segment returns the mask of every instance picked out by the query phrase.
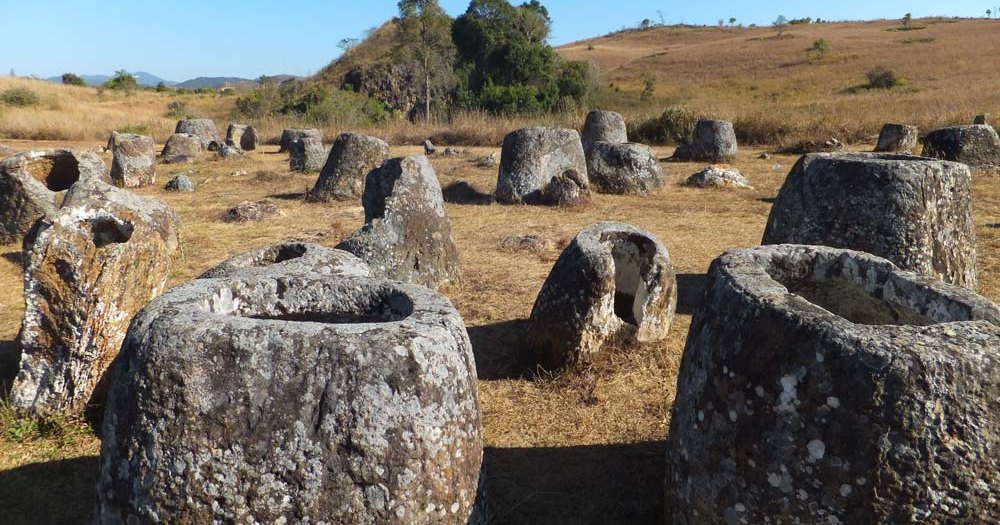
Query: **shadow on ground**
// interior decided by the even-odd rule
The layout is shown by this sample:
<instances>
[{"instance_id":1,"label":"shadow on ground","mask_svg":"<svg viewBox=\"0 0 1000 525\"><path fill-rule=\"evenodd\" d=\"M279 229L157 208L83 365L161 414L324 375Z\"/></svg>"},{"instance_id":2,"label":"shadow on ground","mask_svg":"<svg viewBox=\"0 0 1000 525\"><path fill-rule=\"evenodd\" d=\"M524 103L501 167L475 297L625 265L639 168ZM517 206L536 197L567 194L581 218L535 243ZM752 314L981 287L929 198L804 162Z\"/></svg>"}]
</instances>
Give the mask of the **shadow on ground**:
<instances>
[{"instance_id":1,"label":"shadow on ground","mask_svg":"<svg viewBox=\"0 0 1000 525\"><path fill-rule=\"evenodd\" d=\"M678 300L676 312L679 314L692 315L700 307L703 302L704 290L707 284L707 275L703 274L677 274Z\"/></svg>"},{"instance_id":2,"label":"shadow on ground","mask_svg":"<svg viewBox=\"0 0 1000 525\"><path fill-rule=\"evenodd\" d=\"M5 525L54 525L88 523L92 520L98 457L91 456L78 458L31 464L0 472L0 521Z\"/></svg>"},{"instance_id":3,"label":"shadow on ground","mask_svg":"<svg viewBox=\"0 0 1000 525\"><path fill-rule=\"evenodd\" d=\"M524 377L531 372L531 366L527 361L523 341L523 335L528 328L529 322L526 318L467 328L473 348L476 364L478 377L483 380L507 379Z\"/></svg>"},{"instance_id":4,"label":"shadow on ground","mask_svg":"<svg viewBox=\"0 0 1000 525\"><path fill-rule=\"evenodd\" d=\"M293 192L289 193L285 193L275 194L268 196L268 198L280 200L295 201L305 201L307 196L307 192Z\"/></svg>"},{"instance_id":5,"label":"shadow on ground","mask_svg":"<svg viewBox=\"0 0 1000 525\"><path fill-rule=\"evenodd\" d=\"M641 525L662 523L665 441L643 443L545 448L486 448L485 456L487 482L486 489L493 516L490 525L545 525L549 524L602 525Z\"/></svg>"},{"instance_id":6,"label":"shadow on ground","mask_svg":"<svg viewBox=\"0 0 1000 525\"><path fill-rule=\"evenodd\" d=\"M442 190L445 201L452 204L479 205L490 205L493 201L493 195L480 192L471 185L464 181L458 181L448 185Z\"/></svg>"},{"instance_id":7,"label":"shadow on ground","mask_svg":"<svg viewBox=\"0 0 1000 525\"><path fill-rule=\"evenodd\" d=\"M17 341L0 341L0 400L4 400L8 399L11 384L12 384L20 366L20 359L21 353ZM4 508L0 505L0 509Z\"/></svg>"},{"instance_id":8,"label":"shadow on ground","mask_svg":"<svg viewBox=\"0 0 1000 525\"><path fill-rule=\"evenodd\" d=\"M0 257L9 261L19 266L23 266L22 259L22 255L21 251L11 251L0 254Z\"/></svg>"}]
</instances>

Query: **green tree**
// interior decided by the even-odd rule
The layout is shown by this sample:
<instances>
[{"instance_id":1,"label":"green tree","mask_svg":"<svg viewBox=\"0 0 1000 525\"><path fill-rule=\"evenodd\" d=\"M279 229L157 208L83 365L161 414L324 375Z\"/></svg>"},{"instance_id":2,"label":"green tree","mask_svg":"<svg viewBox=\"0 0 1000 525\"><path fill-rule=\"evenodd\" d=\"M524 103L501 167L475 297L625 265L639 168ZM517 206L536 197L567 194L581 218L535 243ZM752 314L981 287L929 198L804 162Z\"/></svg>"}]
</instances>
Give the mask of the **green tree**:
<instances>
[{"instance_id":1,"label":"green tree","mask_svg":"<svg viewBox=\"0 0 1000 525\"><path fill-rule=\"evenodd\" d=\"M772 25L776 29L778 33L778 37L782 37L785 27L787 26L788 20L784 15L779 15Z\"/></svg>"},{"instance_id":2,"label":"green tree","mask_svg":"<svg viewBox=\"0 0 1000 525\"><path fill-rule=\"evenodd\" d=\"M124 91L128 93L134 92L138 87L136 77L124 70L115 71L115 74L112 78L105 82L104 87L113 90Z\"/></svg>"},{"instance_id":3,"label":"green tree","mask_svg":"<svg viewBox=\"0 0 1000 525\"><path fill-rule=\"evenodd\" d=\"M73 73L64 73L61 78L62 83L65 85L82 86L87 85L83 78Z\"/></svg>"},{"instance_id":4,"label":"green tree","mask_svg":"<svg viewBox=\"0 0 1000 525\"><path fill-rule=\"evenodd\" d=\"M912 28L912 14L910 13L906 13L902 19L903 29L906 30L911 30Z\"/></svg>"},{"instance_id":5,"label":"green tree","mask_svg":"<svg viewBox=\"0 0 1000 525\"><path fill-rule=\"evenodd\" d=\"M171 89L165 82L161 81L156 85L155 90L156 92L160 93L169 92Z\"/></svg>"},{"instance_id":6,"label":"green tree","mask_svg":"<svg viewBox=\"0 0 1000 525\"><path fill-rule=\"evenodd\" d=\"M734 27L737 20L734 16L729 19L729 23L730 27Z\"/></svg>"},{"instance_id":7,"label":"green tree","mask_svg":"<svg viewBox=\"0 0 1000 525\"><path fill-rule=\"evenodd\" d=\"M809 51L814 54L817 59L822 59L828 54L830 47L829 43L824 39L821 39L814 41Z\"/></svg>"},{"instance_id":8,"label":"green tree","mask_svg":"<svg viewBox=\"0 0 1000 525\"><path fill-rule=\"evenodd\" d=\"M655 93L655 82L651 76L646 76L644 80L644 88L640 96L640 100L645 102L652 100Z\"/></svg>"},{"instance_id":9,"label":"green tree","mask_svg":"<svg viewBox=\"0 0 1000 525\"><path fill-rule=\"evenodd\" d=\"M429 122L431 118L431 103L433 98L449 91L454 84L453 68L456 55L455 45L452 41L452 20L440 6L437 0L400 0L398 6L400 15L397 21L400 32L400 43L398 56L405 62L410 64L417 78L421 79L425 119Z\"/></svg>"}]
</instances>

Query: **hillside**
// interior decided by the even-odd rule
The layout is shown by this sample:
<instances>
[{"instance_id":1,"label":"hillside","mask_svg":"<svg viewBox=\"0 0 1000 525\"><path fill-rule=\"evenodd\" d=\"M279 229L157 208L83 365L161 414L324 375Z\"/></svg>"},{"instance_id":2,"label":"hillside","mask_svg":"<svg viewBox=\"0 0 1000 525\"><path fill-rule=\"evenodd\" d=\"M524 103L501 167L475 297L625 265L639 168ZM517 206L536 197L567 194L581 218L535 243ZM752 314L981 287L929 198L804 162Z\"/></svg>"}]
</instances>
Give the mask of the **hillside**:
<instances>
[{"instance_id":1,"label":"hillside","mask_svg":"<svg viewBox=\"0 0 1000 525\"><path fill-rule=\"evenodd\" d=\"M745 133L756 127L779 131L785 136L810 134L856 140L875 134L886 121L900 121L928 127L949 122L970 122L974 114L1000 110L1000 21L980 19L931 19L914 21L914 30L902 31L897 21L790 25L780 40L772 28L664 27L612 35L573 43L557 49L566 58L589 61L598 74L600 89L599 105L620 109L631 115L646 114L679 104L702 113L735 120ZM865 83L865 72L877 66L888 67L905 79L906 85L889 90L852 89ZM828 56L817 60L807 51L817 39L825 39L831 47ZM638 101L646 78L654 80L655 94L652 104Z\"/></svg>"}]
</instances>

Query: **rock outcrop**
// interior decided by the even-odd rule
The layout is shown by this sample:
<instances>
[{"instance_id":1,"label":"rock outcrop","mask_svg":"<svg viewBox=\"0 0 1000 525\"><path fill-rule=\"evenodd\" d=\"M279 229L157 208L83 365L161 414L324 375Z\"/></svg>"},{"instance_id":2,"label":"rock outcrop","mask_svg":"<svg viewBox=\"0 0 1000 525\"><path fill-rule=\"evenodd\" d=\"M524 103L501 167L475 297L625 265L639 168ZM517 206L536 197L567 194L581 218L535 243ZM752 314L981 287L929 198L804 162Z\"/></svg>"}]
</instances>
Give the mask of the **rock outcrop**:
<instances>
[{"instance_id":1,"label":"rock outcrop","mask_svg":"<svg viewBox=\"0 0 1000 525\"><path fill-rule=\"evenodd\" d=\"M641 144L625 143L595 142L587 152L588 178L594 190L599 193L622 195L644 195L664 184L664 174L658 158L652 148Z\"/></svg>"},{"instance_id":2,"label":"rock outcrop","mask_svg":"<svg viewBox=\"0 0 1000 525\"><path fill-rule=\"evenodd\" d=\"M1000 139L995 129L988 125L972 125L940 128L931 132L925 137L922 156L964 163L973 168L986 169L1000 169Z\"/></svg>"},{"instance_id":3,"label":"rock outcrop","mask_svg":"<svg viewBox=\"0 0 1000 525\"><path fill-rule=\"evenodd\" d=\"M531 313L528 345L541 365L550 369L560 368L590 359L610 345L624 346L661 340L666 337L675 313L677 297L676 277L668 252L652 234L626 224L611 222L603 222L585 228L562 253L552 269L538 296Z\"/></svg>"},{"instance_id":4,"label":"rock outcrop","mask_svg":"<svg viewBox=\"0 0 1000 525\"><path fill-rule=\"evenodd\" d=\"M155 144L153 138L149 136L134 134L115 133L112 138L112 154L113 158L110 176L116 186L130 188L135 188L155 183L156 165L156 157Z\"/></svg>"},{"instance_id":5,"label":"rock outcrop","mask_svg":"<svg viewBox=\"0 0 1000 525\"><path fill-rule=\"evenodd\" d=\"M152 298L161 292L167 281L173 254L178 250L178 218L166 204L154 198L142 197L101 182L81 181L72 186L59 210L46 215L32 228L33 243L25 249L25 315L19 339L23 352L21 367L11 393L11 403L20 408L38 413L81 409L100 402L104 391L99 386L109 365L118 353L131 317Z\"/></svg>"},{"instance_id":6,"label":"rock outcrop","mask_svg":"<svg viewBox=\"0 0 1000 525\"><path fill-rule=\"evenodd\" d=\"M571 204L565 197L587 198L590 192L586 161L579 133L574 130L555 128L531 127L512 132L505 137L502 149L498 181L495 195L498 202L509 204ZM561 187L548 189L553 180Z\"/></svg>"},{"instance_id":7,"label":"rock outcrop","mask_svg":"<svg viewBox=\"0 0 1000 525\"><path fill-rule=\"evenodd\" d=\"M977 524L1000 520L1000 412L995 410L1000 368L1000 308L968 290L899 270L886 260L858 252L813 246L782 245L732 251L715 260L710 271L703 304L695 313L680 367L667 447L666 521L691 525L737 523L859 524L864 523L932 523Z\"/></svg>"},{"instance_id":8,"label":"rock outcrop","mask_svg":"<svg viewBox=\"0 0 1000 525\"><path fill-rule=\"evenodd\" d=\"M104 420L95 523L105 525L131 523L326 523L369 525L412 524L463 525L480 522L474 513L483 452L477 383L471 346L461 317L446 298L419 286L363 277L272 276L198 280L176 287L151 303L133 320L117 366Z\"/></svg>"},{"instance_id":9,"label":"rock outcrop","mask_svg":"<svg viewBox=\"0 0 1000 525\"><path fill-rule=\"evenodd\" d=\"M20 242L36 220L47 213L55 211L58 194L68 189L79 180L111 182L106 173L107 167L95 153L59 149L27 151L4 158L0 163L0 245Z\"/></svg>"},{"instance_id":10,"label":"rock outcrop","mask_svg":"<svg viewBox=\"0 0 1000 525\"><path fill-rule=\"evenodd\" d=\"M317 181L308 196L310 200L321 201L356 199L362 195L367 174L381 165L389 156L389 145L381 139L353 133L344 133L335 140Z\"/></svg>"},{"instance_id":11,"label":"rock outcrop","mask_svg":"<svg viewBox=\"0 0 1000 525\"><path fill-rule=\"evenodd\" d=\"M888 259L901 268L974 289L977 283L975 226L972 219L971 192L971 175L967 167L958 163L902 155L847 153L843 154L809 154L800 159L789 174L772 207L762 244L810 244L858 250Z\"/></svg>"},{"instance_id":12,"label":"rock outcrop","mask_svg":"<svg viewBox=\"0 0 1000 525\"><path fill-rule=\"evenodd\" d=\"M690 142L683 144L676 149L673 159L683 161L696 161L716 163L722 163L727 162L735 158L738 152L738 147L734 128L731 122L718 120L702 120L697 123Z\"/></svg>"},{"instance_id":13,"label":"rock outcrop","mask_svg":"<svg viewBox=\"0 0 1000 525\"><path fill-rule=\"evenodd\" d=\"M453 241L440 185L431 164L424 155L390 159L367 175L362 202L365 212L365 224L336 247L354 254L367 263L376 276L436 288L460 280L458 252Z\"/></svg>"}]
</instances>

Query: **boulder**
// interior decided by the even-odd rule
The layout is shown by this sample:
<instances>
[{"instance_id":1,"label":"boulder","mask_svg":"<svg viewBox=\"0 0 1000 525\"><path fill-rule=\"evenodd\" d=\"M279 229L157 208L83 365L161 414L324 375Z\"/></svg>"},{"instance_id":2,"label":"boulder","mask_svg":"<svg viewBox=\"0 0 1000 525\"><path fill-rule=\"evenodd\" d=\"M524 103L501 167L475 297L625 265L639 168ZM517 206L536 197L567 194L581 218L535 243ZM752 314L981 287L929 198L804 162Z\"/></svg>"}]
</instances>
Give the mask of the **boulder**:
<instances>
[{"instance_id":1,"label":"boulder","mask_svg":"<svg viewBox=\"0 0 1000 525\"><path fill-rule=\"evenodd\" d=\"M762 244L810 244L858 250L888 259L903 269L974 289L977 283L975 226L972 217L971 194L971 176L968 168L962 164L904 155L846 153L806 155L793 167L772 206Z\"/></svg>"},{"instance_id":2,"label":"boulder","mask_svg":"<svg viewBox=\"0 0 1000 525\"><path fill-rule=\"evenodd\" d=\"M874 152L902 153L910 153L917 145L919 134L919 129L915 126L899 124L885 124L880 133Z\"/></svg>"},{"instance_id":3,"label":"boulder","mask_svg":"<svg viewBox=\"0 0 1000 525\"><path fill-rule=\"evenodd\" d=\"M252 151L256 150L259 144L259 136L257 130L253 126L230 123L227 129L226 143L232 146L238 147L241 151Z\"/></svg>"},{"instance_id":4,"label":"boulder","mask_svg":"<svg viewBox=\"0 0 1000 525\"><path fill-rule=\"evenodd\" d=\"M436 146L429 139L425 139L424 144L423 143L425 155L431 156L435 154L437 150Z\"/></svg>"},{"instance_id":5,"label":"boulder","mask_svg":"<svg viewBox=\"0 0 1000 525\"><path fill-rule=\"evenodd\" d=\"M289 170L295 172L317 172L321 170L327 158L327 150L319 140L309 137L304 138L293 141L289 148Z\"/></svg>"},{"instance_id":6,"label":"boulder","mask_svg":"<svg viewBox=\"0 0 1000 525\"><path fill-rule=\"evenodd\" d=\"M236 222L240 223L261 221L276 216L280 213L278 206L273 201L266 199L256 201L244 201L227 210L222 219L226 222Z\"/></svg>"},{"instance_id":7,"label":"boulder","mask_svg":"<svg viewBox=\"0 0 1000 525\"><path fill-rule=\"evenodd\" d=\"M628 142L626 125L623 116L619 113L608 111L591 111L586 118L581 138L584 150L589 156L592 146L599 142L604 142L618 144Z\"/></svg>"},{"instance_id":8,"label":"boulder","mask_svg":"<svg viewBox=\"0 0 1000 525\"><path fill-rule=\"evenodd\" d=\"M223 144L217 151L217 157L224 160L228 160L241 158L244 152L237 147L229 144Z\"/></svg>"},{"instance_id":9,"label":"boulder","mask_svg":"<svg viewBox=\"0 0 1000 525\"><path fill-rule=\"evenodd\" d=\"M587 178L574 170L568 170L562 174L554 176L543 189L538 203L553 206L564 206L569 207L586 204L590 201L590 193L587 187Z\"/></svg>"},{"instance_id":10,"label":"boulder","mask_svg":"<svg viewBox=\"0 0 1000 525\"><path fill-rule=\"evenodd\" d=\"M495 168L499 166L500 160L500 153L495 152L485 156L476 159L476 166L483 168Z\"/></svg>"},{"instance_id":11,"label":"boulder","mask_svg":"<svg viewBox=\"0 0 1000 525\"><path fill-rule=\"evenodd\" d=\"M353 133L345 133L337 137L315 185L309 193L309 199L317 201L344 200L356 199L361 196L364 190L365 178L369 172L381 165L389 156L389 145L381 139Z\"/></svg>"},{"instance_id":12,"label":"boulder","mask_svg":"<svg viewBox=\"0 0 1000 525\"><path fill-rule=\"evenodd\" d=\"M992 169L1000 168L1000 139L995 129L988 125L972 125L941 128L933 131L925 137L922 156L964 163L973 168Z\"/></svg>"},{"instance_id":13,"label":"boulder","mask_svg":"<svg viewBox=\"0 0 1000 525\"><path fill-rule=\"evenodd\" d=\"M178 121L175 130L175 134L188 134L197 138L202 149L208 149L210 142L215 142L220 145L224 143L220 136L215 124L211 119L186 119Z\"/></svg>"},{"instance_id":14,"label":"boulder","mask_svg":"<svg viewBox=\"0 0 1000 525\"><path fill-rule=\"evenodd\" d=\"M531 312L528 345L541 365L551 370L590 360L608 346L625 346L661 340L666 337L674 316L677 298L676 278L668 252L654 235L632 226L614 222L603 222L585 228L560 255L543 286Z\"/></svg>"},{"instance_id":15,"label":"boulder","mask_svg":"<svg viewBox=\"0 0 1000 525\"><path fill-rule=\"evenodd\" d=\"M674 160L687 161L697 161L717 163L730 161L736 157L738 150L736 137L732 122L717 120L702 120L696 124L691 141L678 147L673 156Z\"/></svg>"},{"instance_id":16,"label":"boulder","mask_svg":"<svg viewBox=\"0 0 1000 525\"><path fill-rule=\"evenodd\" d=\"M353 253L368 264L376 276L436 288L460 280L458 252L454 244L440 186L432 166L425 155L390 159L368 174L362 199L365 212L365 225L339 244L337 248Z\"/></svg>"},{"instance_id":17,"label":"boulder","mask_svg":"<svg viewBox=\"0 0 1000 525\"><path fill-rule=\"evenodd\" d=\"M33 242L25 250L24 286L25 314L19 338L23 352L20 370L12 388L10 400L15 407L36 413L79 410L101 402L104 390L100 384L110 364L118 353L131 317L166 285L173 254L178 250L178 217L166 204L155 198L142 197L99 181L79 181L67 192L62 207L40 219L32 229Z\"/></svg>"},{"instance_id":18,"label":"boulder","mask_svg":"<svg viewBox=\"0 0 1000 525\"><path fill-rule=\"evenodd\" d=\"M197 159L203 148L198 138L192 135L186 134L173 134L167 140L161 153L161 159L165 164L178 163L193 162Z\"/></svg>"},{"instance_id":19,"label":"boulder","mask_svg":"<svg viewBox=\"0 0 1000 525\"><path fill-rule=\"evenodd\" d=\"M313 138L321 142L322 142L322 135L317 129L284 129L281 135L279 145L279 153L287 152L291 146L292 142L307 137Z\"/></svg>"},{"instance_id":20,"label":"boulder","mask_svg":"<svg viewBox=\"0 0 1000 525\"><path fill-rule=\"evenodd\" d=\"M1000 518L1000 413L996 409L1000 364L1000 308L966 289L900 270L888 261L860 252L813 246L783 245L728 251L711 265L703 304L694 315L680 367L667 444L666 522L690 525L740 523L860 524L865 523L987 523Z\"/></svg>"},{"instance_id":21,"label":"boulder","mask_svg":"<svg viewBox=\"0 0 1000 525\"><path fill-rule=\"evenodd\" d=\"M483 454L477 382L471 345L462 319L446 297L419 286L364 277L266 275L196 280L177 287L149 304L132 322L115 375L104 421L98 477L96 524L153 523L295 523L463 525L480 522L474 513Z\"/></svg>"},{"instance_id":22,"label":"boulder","mask_svg":"<svg viewBox=\"0 0 1000 525\"><path fill-rule=\"evenodd\" d=\"M152 137L143 135L117 133L113 135L111 178L116 186L130 188L140 187L155 183L156 161L155 143Z\"/></svg>"},{"instance_id":23,"label":"boulder","mask_svg":"<svg viewBox=\"0 0 1000 525\"><path fill-rule=\"evenodd\" d=\"M685 182L685 185L699 188L716 188L741 189L752 188L747 178L737 169L726 166L711 166L688 177Z\"/></svg>"},{"instance_id":24,"label":"boulder","mask_svg":"<svg viewBox=\"0 0 1000 525\"><path fill-rule=\"evenodd\" d=\"M189 177L183 174L179 174L172 179L165 185L165 189L169 191L186 192L193 192L195 188L193 183Z\"/></svg>"},{"instance_id":25,"label":"boulder","mask_svg":"<svg viewBox=\"0 0 1000 525\"><path fill-rule=\"evenodd\" d=\"M20 242L37 219L57 209L56 203L59 193L69 189L73 184L81 180L98 180L109 182L104 163L95 153L61 149L27 151L4 158L0 163L0 245Z\"/></svg>"},{"instance_id":26,"label":"boulder","mask_svg":"<svg viewBox=\"0 0 1000 525\"><path fill-rule=\"evenodd\" d=\"M664 184L664 174L656 153L649 147L641 144L627 143L595 142L587 151L588 179L597 193L624 195L644 195Z\"/></svg>"},{"instance_id":27,"label":"boulder","mask_svg":"<svg viewBox=\"0 0 1000 525\"><path fill-rule=\"evenodd\" d=\"M314 244L292 242L261 247L232 257L201 275L200 279L251 275L260 276L269 273L276 275L308 274L333 276L343 275L367 277L372 275L367 265L351 253Z\"/></svg>"},{"instance_id":28,"label":"boulder","mask_svg":"<svg viewBox=\"0 0 1000 525\"><path fill-rule=\"evenodd\" d=\"M559 183L576 182L575 194L588 196L590 192L586 161L579 134L576 130L556 128L531 127L512 132L506 136L503 143L496 194L497 202L509 204L523 203L532 204L546 204L546 189L553 179L562 179Z\"/></svg>"}]
</instances>

